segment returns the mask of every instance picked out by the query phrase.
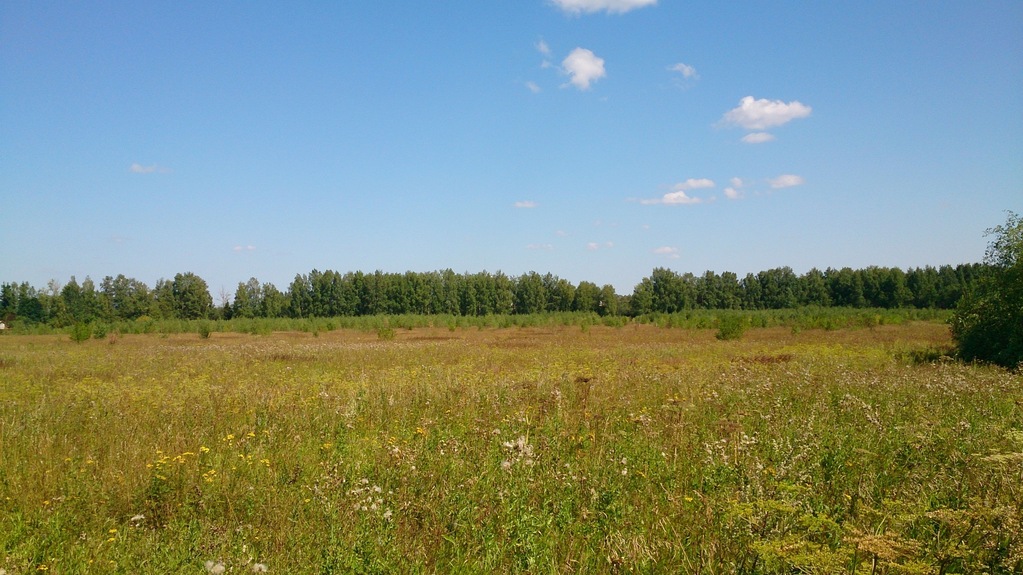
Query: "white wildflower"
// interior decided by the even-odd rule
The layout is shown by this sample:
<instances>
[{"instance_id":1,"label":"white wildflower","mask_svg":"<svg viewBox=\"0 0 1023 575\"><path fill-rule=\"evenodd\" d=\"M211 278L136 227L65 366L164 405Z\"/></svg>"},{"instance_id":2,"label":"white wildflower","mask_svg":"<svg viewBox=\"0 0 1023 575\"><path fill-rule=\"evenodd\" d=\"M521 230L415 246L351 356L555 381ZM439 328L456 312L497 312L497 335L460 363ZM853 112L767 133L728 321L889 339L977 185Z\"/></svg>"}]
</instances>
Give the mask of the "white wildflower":
<instances>
[{"instance_id":1,"label":"white wildflower","mask_svg":"<svg viewBox=\"0 0 1023 575\"><path fill-rule=\"evenodd\" d=\"M252 567L252 573L264 573L268 572L268 568L265 564L261 563L255 563Z\"/></svg>"}]
</instances>

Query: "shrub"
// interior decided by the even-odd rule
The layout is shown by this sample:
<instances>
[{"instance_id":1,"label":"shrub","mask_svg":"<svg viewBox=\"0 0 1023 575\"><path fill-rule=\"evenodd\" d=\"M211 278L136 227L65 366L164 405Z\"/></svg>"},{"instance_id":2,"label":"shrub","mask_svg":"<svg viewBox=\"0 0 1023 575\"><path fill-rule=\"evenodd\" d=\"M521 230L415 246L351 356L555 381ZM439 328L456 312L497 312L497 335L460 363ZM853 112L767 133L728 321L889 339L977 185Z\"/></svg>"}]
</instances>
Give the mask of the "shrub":
<instances>
[{"instance_id":1,"label":"shrub","mask_svg":"<svg viewBox=\"0 0 1023 575\"><path fill-rule=\"evenodd\" d=\"M203 321L199 323L197 331L200 338L205 339L209 339L211 332L211 327L210 323L206 321Z\"/></svg>"},{"instance_id":2,"label":"shrub","mask_svg":"<svg viewBox=\"0 0 1023 575\"><path fill-rule=\"evenodd\" d=\"M70 336L73 341L80 343L89 339L92 335L92 326L87 323L77 323L72 326L70 333Z\"/></svg>"},{"instance_id":3,"label":"shrub","mask_svg":"<svg viewBox=\"0 0 1023 575\"><path fill-rule=\"evenodd\" d=\"M719 320L719 328L715 338L724 341L740 339L744 334L747 328L747 320L745 316L741 315L724 315Z\"/></svg>"},{"instance_id":4,"label":"shrub","mask_svg":"<svg viewBox=\"0 0 1023 575\"><path fill-rule=\"evenodd\" d=\"M987 230L986 235L992 235L996 238L989 244L984 260L990 267L990 273L983 277L974 290L963 295L951 320L951 330L961 358L968 361L984 361L1010 368L1016 368L1023 364L1023 220L1016 214L1009 212L1006 224Z\"/></svg>"}]
</instances>

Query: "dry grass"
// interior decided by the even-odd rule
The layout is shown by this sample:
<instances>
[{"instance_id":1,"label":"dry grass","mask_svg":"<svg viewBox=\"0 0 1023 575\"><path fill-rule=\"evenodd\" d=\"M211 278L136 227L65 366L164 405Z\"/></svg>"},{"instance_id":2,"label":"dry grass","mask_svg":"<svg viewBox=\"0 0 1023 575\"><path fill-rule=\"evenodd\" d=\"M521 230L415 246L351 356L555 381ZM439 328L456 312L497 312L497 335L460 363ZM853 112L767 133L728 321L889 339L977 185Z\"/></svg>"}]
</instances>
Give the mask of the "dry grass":
<instances>
[{"instance_id":1,"label":"dry grass","mask_svg":"<svg viewBox=\"0 0 1023 575\"><path fill-rule=\"evenodd\" d=\"M1012 572L1023 569L1023 426L1021 377L1004 371L947 362L917 363L918 352L949 346L947 327L930 322L852 330L752 329L740 341L717 341L712 330L680 330L633 324L622 328L398 329L387 342L370 332L243 334L125 336L78 345L54 336L0 337L0 566L8 573L198 573L208 561L230 573L250 572L257 563L280 573L497 572L891 573Z\"/></svg>"}]
</instances>

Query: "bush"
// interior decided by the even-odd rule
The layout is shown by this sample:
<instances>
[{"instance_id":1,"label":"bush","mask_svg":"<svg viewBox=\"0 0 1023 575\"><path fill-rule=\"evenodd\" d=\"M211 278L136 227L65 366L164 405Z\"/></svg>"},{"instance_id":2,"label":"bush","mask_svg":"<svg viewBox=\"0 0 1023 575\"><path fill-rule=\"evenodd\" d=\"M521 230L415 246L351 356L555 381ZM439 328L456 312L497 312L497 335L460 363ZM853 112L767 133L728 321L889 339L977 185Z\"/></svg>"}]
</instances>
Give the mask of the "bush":
<instances>
[{"instance_id":1,"label":"bush","mask_svg":"<svg viewBox=\"0 0 1023 575\"><path fill-rule=\"evenodd\" d=\"M78 343L86 341L92 336L92 326L87 323L77 323L71 327L70 336L72 340Z\"/></svg>"},{"instance_id":2,"label":"bush","mask_svg":"<svg viewBox=\"0 0 1023 575\"><path fill-rule=\"evenodd\" d=\"M719 320L719 328L715 338L725 341L740 339L744 334L747 328L748 323L746 317L742 315L724 315Z\"/></svg>"},{"instance_id":3,"label":"bush","mask_svg":"<svg viewBox=\"0 0 1023 575\"><path fill-rule=\"evenodd\" d=\"M1017 368L1023 365L1023 220L1016 214L1009 212L1006 224L987 230L986 234L995 236L985 255L985 260L990 266L990 273L981 279L974 290L963 295L950 322L953 337L956 341L960 357L967 361L985 361L1009 368Z\"/></svg>"},{"instance_id":4,"label":"bush","mask_svg":"<svg viewBox=\"0 0 1023 575\"><path fill-rule=\"evenodd\" d=\"M211 332L211 327L210 323L206 321L203 321L199 323L197 331L201 339L209 339Z\"/></svg>"}]
</instances>

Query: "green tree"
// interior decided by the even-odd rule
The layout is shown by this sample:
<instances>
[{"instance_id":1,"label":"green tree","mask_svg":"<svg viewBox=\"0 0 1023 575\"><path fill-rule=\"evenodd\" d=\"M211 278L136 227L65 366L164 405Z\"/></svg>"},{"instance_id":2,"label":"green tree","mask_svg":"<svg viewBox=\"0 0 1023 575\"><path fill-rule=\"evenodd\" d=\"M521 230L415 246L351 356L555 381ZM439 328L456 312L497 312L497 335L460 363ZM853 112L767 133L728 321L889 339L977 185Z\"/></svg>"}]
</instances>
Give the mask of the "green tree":
<instances>
[{"instance_id":1,"label":"green tree","mask_svg":"<svg viewBox=\"0 0 1023 575\"><path fill-rule=\"evenodd\" d=\"M108 309L113 319L132 320L150 313L153 305L153 297L146 284L138 280L120 274L115 278L107 275L100 283L100 296L103 301L103 308Z\"/></svg>"},{"instance_id":2,"label":"green tree","mask_svg":"<svg viewBox=\"0 0 1023 575\"><path fill-rule=\"evenodd\" d=\"M615 316L619 314L620 310L625 310L628 306L620 304L620 299L613 286L609 284L606 284L600 288L600 298L598 302L598 313L602 316Z\"/></svg>"},{"instance_id":3,"label":"green tree","mask_svg":"<svg viewBox=\"0 0 1023 575\"><path fill-rule=\"evenodd\" d=\"M16 298L17 304L15 312L18 319L29 323L40 323L46 320L46 315L45 310L40 300L40 296L39 292L25 281L18 285Z\"/></svg>"},{"instance_id":4,"label":"green tree","mask_svg":"<svg viewBox=\"0 0 1023 575\"><path fill-rule=\"evenodd\" d=\"M264 283L262 287L262 297L260 304L259 317L273 318L284 317L288 306L288 301L286 296L281 292L271 283Z\"/></svg>"},{"instance_id":5,"label":"green tree","mask_svg":"<svg viewBox=\"0 0 1023 575\"><path fill-rule=\"evenodd\" d=\"M581 281L578 285L575 291L573 306L573 311L594 312L598 311L598 306L600 302L600 290L595 283L585 281Z\"/></svg>"},{"instance_id":6,"label":"green tree","mask_svg":"<svg viewBox=\"0 0 1023 575\"><path fill-rule=\"evenodd\" d=\"M519 314L530 314L545 312L548 299L547 289L542 276L534 271L528 273L518 277L515 283L515 312Z\"/></svg>"},{"instance_id":7,"label":"green tree","mask_svg":"<svg viewBox=\"0 0 1023 575\"><path fill-rule=\"evenodd\" d=\"M986 235L993 236L985 255L985 262L990 268L988 274L980 279L973 289L964 294L951 320L952 332L962 358L968 361L978 360L991 362L1008 368L1017 368L1023 365L1023 218L1010 211L1006 223L987 230Z\"/></svg>"},{"instance_id":8,"label":"green tree","mask_svg":"<svg viewBox=\"0 0 1023 575\"><path fill-rule=\"evenodd\" d=\"M0 287L0 320L7 321L11 321L16 315L18 299L18 293L17 286L12 283L3 283Z\"/></svg>"},{"instance_id":9,"label":"green tree","mask_svg":"<svg viewBox=\"0 0 1023 575\"><path fill-rule=\"evenodd\" d=\"M171 285L173 296L175 315L181 319L202 319L207 317L213 306L213 301L206 282L194 273L188 272L176 274Z\"/></svg>"},{"instance_id":10,"label":"green tree","mask_svg":"<svg viewBox=\"0 0 1023 575\"><path fill-rule=\"evenodd\" d=\"M805 306L810 305L824 307L828 307L831 303L825 276L821 271L816 268L812 268L802 276L799 280L798 296L799 304Z\"/></svg>"},{"instance_id":11,"label":"green tree","mask_svg":"<svg viewBox=\"0 0 1023 575\"><path fill-rule=\"evenodd\" d=\"M257 279L253 277L244 283L240 282L239 283L234 296L231 309L232 313L232 317L253 318L259 316L262 302L262 287Z\"/></svg>"}]
</instances>

